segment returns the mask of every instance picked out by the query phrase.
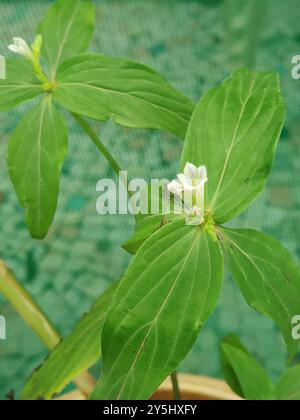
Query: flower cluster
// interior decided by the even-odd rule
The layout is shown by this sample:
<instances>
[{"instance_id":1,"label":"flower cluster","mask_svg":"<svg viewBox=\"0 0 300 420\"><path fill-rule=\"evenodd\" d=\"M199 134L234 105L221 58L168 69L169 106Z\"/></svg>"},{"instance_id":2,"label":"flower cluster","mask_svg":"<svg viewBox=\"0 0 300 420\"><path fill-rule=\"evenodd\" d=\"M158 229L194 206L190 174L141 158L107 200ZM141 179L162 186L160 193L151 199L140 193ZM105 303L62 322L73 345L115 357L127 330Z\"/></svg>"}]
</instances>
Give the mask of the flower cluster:
<instances>
[{"instance_id":1,"label":"flower cluster","mask_svg":"<svg viewBox=\"0 0 300 420\"><path fill-rule=\"evenodd\" d=\"M204 211L205 185L208 180L206 167L204 166L197 167L191 163L187 163L184 169L184 173L178 174L177 179L168 184L167 188L169 192L180 198L184 204L185 213L187 216L187 224L192 225L201 225L204 221Z\"/></svg>"}]
</instances>

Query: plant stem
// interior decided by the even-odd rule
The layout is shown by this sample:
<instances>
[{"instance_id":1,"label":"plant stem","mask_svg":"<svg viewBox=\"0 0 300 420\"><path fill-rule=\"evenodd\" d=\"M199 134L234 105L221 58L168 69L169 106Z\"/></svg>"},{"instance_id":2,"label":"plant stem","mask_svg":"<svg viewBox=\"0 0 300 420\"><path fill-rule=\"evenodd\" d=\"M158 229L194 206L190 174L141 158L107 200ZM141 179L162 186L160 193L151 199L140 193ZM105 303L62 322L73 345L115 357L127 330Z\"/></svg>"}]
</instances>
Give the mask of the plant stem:
<instances>
[{"instance_id":1,"label":"plant stem","mask_svg":"<svg viewBox=\"0 0 300 420\"><path fill-rule=\"evenodd\" d=\"M96 384L96 382L94 378L88 371L83 371L78 377L73 379L73 382L85 397L89 397L94 389Z\"/></svg>"},{"instance_id":2,"label":"plant stem","mask_svg":"<svg viewBox=\"0 0 300 420\"><path fill-rule=\"evenodd\" d=\"M31 61L33 66L34 71L39 81L46 85L50 84L50 83L44 73L42 69L41 65L39 61L33 58Z\"/></svg>"},{"instance_id":3,"label":"plant stem","mask_svg":"<svg viewBox=\"0 0 300 420\"><path fill-rule=\"evenodd\" d=\"M72 113L72 115L77 122L91 139L99 150L105 157L110 164L115 173L119 176L119 174L122 170L121 168L109 151L99 138L96 133L92 130L88 123L80 116L76 114Z\"/></svg>"},{"instance_id":4,"label":"plant stem","mask_svg":"<svg viewBox=\"0 0 300 420\"><path fill-rule=\"evenodd\" d=\"M176 371L174 371L170 376L171 378L173 389L174 400L181 400L181 396L179 386L178 379Z\"/></svg>"},{"instance_id":5,"label":"plant stem","mask_svg":"<svg viewBox=\"0 0 300 420\"><path fill-rule=\"evenodd\" d=\"M60 340L60 336L44 313L17 281L2 261L0 261L0 291L13 306L20 315L35 332L46 347L50 349L56 346Z\"/></svg>"},{"instance_id":6,"label":"plant stem","mask_svg":"<svg viewBox=\"0 0 300 420\"><path fill-rule=\"evenodd\" d=\"M60 335L42 310L34 301L27 291L20 285L12 273L7 267L4 262L0 260L0 291L12 305L19 314L32 329L48 349L51 350L61 341ZM73 381L85 395L89 395L93 389L95 382L91 375L87 372L85 372Z\"/></svg>"}]
</instances>

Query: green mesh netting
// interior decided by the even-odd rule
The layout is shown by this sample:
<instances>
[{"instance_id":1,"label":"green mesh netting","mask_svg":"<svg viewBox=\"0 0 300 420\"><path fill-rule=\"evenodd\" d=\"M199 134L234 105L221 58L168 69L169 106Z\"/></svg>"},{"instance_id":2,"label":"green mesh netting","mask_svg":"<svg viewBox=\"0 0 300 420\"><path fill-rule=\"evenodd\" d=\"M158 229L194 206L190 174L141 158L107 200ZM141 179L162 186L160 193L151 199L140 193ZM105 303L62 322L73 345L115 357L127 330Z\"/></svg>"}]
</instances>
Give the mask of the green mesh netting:
<instances>
[{"instance_id":1,"label":"green mesh netting","mask_svg":"<svg viewBox=\"0 0 300 420\"><path fill-rule=\"evenodd\" d=\"M257 69L274 69L280 73L288 114L287 122L278 151L274 168L266 191L251 209L233 223L237 226L257 228L280 239L299 261L300 251L299 242L300 172L299 137L300 83L291 79L291 57L300 53L300 12L298 0L270 0L267 16L260 11L262 38L257 40L248 34L259 33L257 17L250 18L249 1L223 0L97 0L97 28L92 49L113 56L131 58L150 65L162 73L176 87L195 100L208 88L220 82L235 67L248 63L250 57L256 57ZM69 119L70 141L69 157L64 165L57 216L46 241L38 242L30 238L24 223L23 214L18 204L7 174L5 159L8 138L27 105L16 111L0 116L0 258L6 260L24 286L33 294L63 335L68 333L96 296L100 294L110 282L121 277L130 259L120 247L133 230L133 219L129 216L100 217L96 213L96 183L102 177L114 176L105 160L99 156L90 140ZM218 344L223 335L233 332L238 333L252 352L258 357L275 377L284 369L285 349L281 335L272 322L257 314L246 305L232 281L228 276L217 309L181 367L182 371L220 376ZM111 123L103 125L93 123L124 169L129 170L131 176L148 179L175 176L182 144L169 134L152 131L123 129ZM0 313L6 316L8 340L0 342L0 399L12 388L19 391L26 378L47 353L39 341L3 298L0 302ZM5 55L12 36L20 36L29 41L33 39L35 25L42 17L50 2L39 0L0 1L0 53ZM229 19L229 28L223 22ZM258 49L253 48L258 41Z\"/></svg>"}]
</instances>

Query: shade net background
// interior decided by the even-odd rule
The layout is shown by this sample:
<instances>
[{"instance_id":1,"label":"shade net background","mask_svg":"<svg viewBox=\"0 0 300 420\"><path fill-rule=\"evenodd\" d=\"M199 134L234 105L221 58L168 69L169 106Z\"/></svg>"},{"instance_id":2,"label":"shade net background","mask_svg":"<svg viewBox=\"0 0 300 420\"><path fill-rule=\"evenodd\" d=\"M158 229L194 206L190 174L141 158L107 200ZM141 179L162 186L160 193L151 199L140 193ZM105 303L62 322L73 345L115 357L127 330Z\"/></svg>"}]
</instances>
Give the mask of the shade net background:
<instances>
[{"instance_id":1,"label":"shade net background","mask_svg":"<svg viewBox=\"0 0 300 420\"><path fill-rule=\"evenodd\" d=\"M273 69L279 72L287 108L287 121L278 150L274 167L265 192L247 212L233 222L232 226L257 228L281 240L299 262L300 158L299 120L300 108L300 82L291 78L291 57L300 53L300 12L298 0L258 0L199 1L190 0L97 0L97 27L92 50L116 57L127 57L147 64L158 70L176 87L196 101L209 88L221 82L233 69L246 65L265 70ZM67 334L97 296L114 280L120 279L131 258L120 246L133 231L134 224L131 216L98 216L95 209L97 180L104 177L114 177L106 161L100 156L92 143L69 118L70 138L69 155L64 165L57 214L47 239L41 242L31 239L26 228L23 215L8 177L5 159L8 140L20 117L30 105L26 104L15 111L0 116L0 258L5 260L14 271L20 281L36 299L62 334ZM220 339L228 333L237 332L249 348L276 378L283 371L286 356L284 344L280 332L271 321L256 313L247 306L231 278L227 275L220 301L216 310L191 351L181 366L182 371L221 377L218 348ZM177 172L182 143L169 134L150 130L131 130L116 126L111 122L101 124L93 122L94 127L124 169L128 169L131 177L156 178L173 178ZM0 297L0 313L7 318L7 341L0 341L0 398L4 400L6 392L12 389L20 390L26 379L48 352L6 301ZM51 2L34 0L0 1L0 53L8 57L7 46L13 36L21 36L29 42L33 40L35 27Z\"/></svg>"}]
</instances>

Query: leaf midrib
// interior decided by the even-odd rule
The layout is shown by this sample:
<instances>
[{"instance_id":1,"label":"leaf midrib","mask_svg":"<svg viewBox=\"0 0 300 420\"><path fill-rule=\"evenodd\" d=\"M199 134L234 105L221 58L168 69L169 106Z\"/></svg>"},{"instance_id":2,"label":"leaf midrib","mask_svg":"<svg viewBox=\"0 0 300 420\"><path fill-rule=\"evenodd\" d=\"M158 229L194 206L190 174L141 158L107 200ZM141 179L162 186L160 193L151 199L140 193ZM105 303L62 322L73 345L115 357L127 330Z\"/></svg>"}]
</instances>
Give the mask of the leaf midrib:
<instances>
[{"instance_id":1,"label":"leaf midrib","mask_svg":"<svg viewBox=\"0 0 300 420\"><path fill-rule=\"evenodd\" d=\"M227 153L225 149L226 155L226 156L224 164L218 184L210 205L210 208L214 209L213 208L215 204L219 194L220 189L222 185L226 172L229 163L230 157L235 145L236 140L240 126L246 107L251 96L255 85L256 80L252 80L250 85L249 92L242 106L241 111L239 115L238 121L233 136L228 152Z\"/></svg>"},{"instance_id":2,"label":"leaf midrib","mask_svg":"<svg viewBox=\"0 0 300 420\"><path fill-rule=\"evenodd\" d=\"M79 6L79 2L77 0L77 2L76 6L75 6L69 22L64 33L64 35L58 51L58 53L53 67L51 73L52 77L52 81L54 81L56 76L57 69L61 58L62 53L65 47L67 40L69 34L75 18L75 16L78 10Z\"/></svg>"},{"instance_id":3,"label":"leaf midrib","mask_svg":"<svg viewBox=\"0 0 300 420\"><path fill-rule=\"evenodd\" d=\"M291 315L288 310L281 298L281 297L276 291L271 284L266 278L259 268L255 263L252 258L251 255L246 252L241 248L232 240L226 236L225 239L229 242L243 255L248 259L255 269L259 274L272 291L277 298L281 305L285 313L290 319Z\"/></svg>"},{"instance_id":4,"label":"leaf midrib","mask_svg":"<svg viewBox=\"0 0 300 420\"><path fill-rule=\"evenodd\" d=\"M160 105L153 103L155 102L150 102L145 99L141 98L137 96L127 92L123 92L116 90L106 88L102 88L92 85L85 83L62 83L58 86L60 87L69 86L75 86L92 89L97 90L98 90L104 93L107 92L116 95L127 96L132 97L142 102L144 102L151 105L156 108L166 111L166 110L171 114L175 116L179 119L186 123L188 120L178 113L175 112L170 109ZM111 114L111 109L110 112Z\"/></svg>"},{"instance_id":5,"label":"leaf midrib","mask_svg":"<svg viewBox=\"0 0 300 420\"><path fill-rule=\"evenodd\" d=\"M240 161L232 175L230 179L227 181L226 186L222 191L222 195L228 189L232 182L234 180L245 160L250 153L252 149L254 149L261 140L269 128L271 124L275 114L277 111L277 107L270 116L269 122L266 126L266 128L261 136L258 136L258 137L255 142L250 145L249 149L245 152L243 157ZM256 112L255 116L252 121L251 124L246 133L243 137L239 142L243 141L249 133L254 125L255 125L256 120L263 106L263 105L269 91L265 91L267 92L264 97L261 103L259 110ZM215 213L221 207L225 205L227 202L231 200L231 197L218 204L218 205L215 209Z\"/></svg>"},{"instance_id":6,"label":"leaf midrib","mask_svg":"<svg viewBox=\"0 0 300 420\"><path fill-rule=\"evenodd\" d=\"M197 233L190 249L183 262L183 264L170 290L162 304L156 316L149 325L151 325L140 346L138 350L135 358L126 375L116 399L119 400L123 390L125 386L129 376L137 361L139 357L147 339L153 327L157 322L167 303L176 287L182 273L193 251L198 239L198 235Z\"/></svg>"}]
</instances>

